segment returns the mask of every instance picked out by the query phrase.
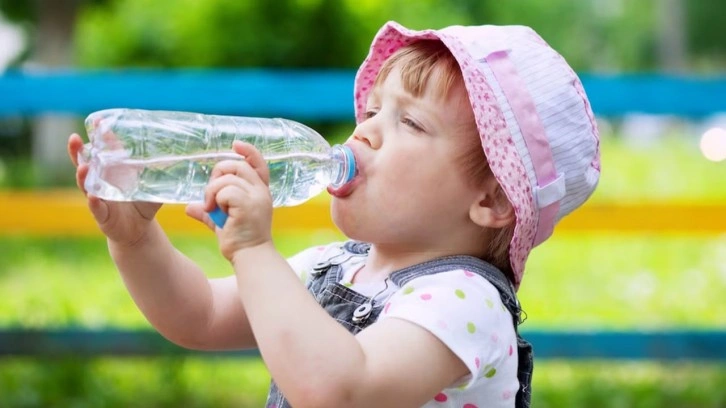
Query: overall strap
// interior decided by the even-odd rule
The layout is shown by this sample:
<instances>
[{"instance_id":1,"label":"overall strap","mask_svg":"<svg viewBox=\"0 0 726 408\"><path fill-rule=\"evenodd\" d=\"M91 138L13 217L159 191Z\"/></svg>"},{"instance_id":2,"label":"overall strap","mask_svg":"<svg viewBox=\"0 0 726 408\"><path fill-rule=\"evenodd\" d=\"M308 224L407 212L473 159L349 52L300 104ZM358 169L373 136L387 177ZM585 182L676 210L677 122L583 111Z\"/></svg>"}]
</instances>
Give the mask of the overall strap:
<instances>
[{"instance_id":1,"label":"overall strap","mask_svg":"<svg viewBox=\"0 0 726 408\"><path fill-rule=\"evenodd\" d=\"M521 317L522 311L516 296L514 286L498 268L476 257L460 255L443 257L402 269L391 274L390 280L398 286L402 287L407 283L412 280L419 277L458 269L462 269L480 275L488 281L496 288L499 293L503 303L513 317L515 328L522 322Z\"/></svg>"},{"instance_id":2,"label":"overall strap","mask_svg":"<svg viewBox=\"0 0 726 408\"><path fill-rule=\"evenodd\" d=\"M354 254L363 255L368 253L371 245L368 243L357 241L348 241L344 244L343 248L349 252Z\"/></svg>"},{"instance_id":3,"label":"overall strap","mask_svg":"<svg viewBox=\"0 0 726 408\"><path fill-rule=\"evenodd\" d=\"M346 241L342 248L342 252L324 261L315 264L310 274L315 278L323 276L325 285L329 285L338 282L342 279L343 269L339 266L354 257L358 257L365 256L370 248L370 244L356 241ZM335 273L326 273L332 269Z\"/></svg>"},{"instance_id":4,"label":"overall strap","mask_svg":"<svg viewBox=\"0 0 726 408\"><path fill-rule=\"evenodd\" d=\"M418 277L444 272L456 269L463 269L479 275L486 279L498 290L503 303L513 317L515 328L522 322L522 310L517 298L514 286L508 278L498 268L483 260L472 256L458 255L439 258L396 271L391 274L390 279L396 286L402 287L410 281ZM346 241L343 247L345 251L353 255L364 255L368 253L371 246L368 242L352 241Z\"/></svg>"}]
</instances>

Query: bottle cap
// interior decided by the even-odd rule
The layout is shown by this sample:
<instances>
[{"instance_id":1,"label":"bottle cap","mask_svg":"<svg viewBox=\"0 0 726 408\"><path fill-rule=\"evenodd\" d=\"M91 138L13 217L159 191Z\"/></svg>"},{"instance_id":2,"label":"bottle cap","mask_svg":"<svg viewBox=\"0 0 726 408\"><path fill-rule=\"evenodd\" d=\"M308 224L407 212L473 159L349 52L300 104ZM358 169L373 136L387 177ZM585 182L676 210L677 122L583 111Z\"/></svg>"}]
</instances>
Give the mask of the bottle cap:
<instances>
[{"instance_id":1,"label":"bottle cap","mask_svg":"<svg viewBox=\"0 0 726 408\"><path fill-rule=\"evenodd\" d=\"M208 213L209 216L218 228L223 228L226 221L228 217L228 215L218 207L214 207L216 208Z\"/></svg>"},{"instance_id":2,"label":"bottle cap","mask_svg":"<svg viewBox=\"0 0 726 408\"><path fill-rule=\"evenodd\" d=\"M347 172L345 182L346 183L350 181L355 177L356 171L356 164L355 157L350 147L343 145L342 149L347 159L348 166L347 167Z\"/></svg>"}]
</instances>

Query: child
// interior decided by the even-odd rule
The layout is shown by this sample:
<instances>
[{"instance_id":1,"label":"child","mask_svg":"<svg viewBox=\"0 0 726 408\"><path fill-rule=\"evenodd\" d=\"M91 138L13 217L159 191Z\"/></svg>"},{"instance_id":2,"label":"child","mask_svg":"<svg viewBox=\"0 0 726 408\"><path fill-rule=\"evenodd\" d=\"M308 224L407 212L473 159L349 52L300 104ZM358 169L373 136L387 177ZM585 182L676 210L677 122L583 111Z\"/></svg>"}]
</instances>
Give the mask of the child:
<instances>
[{"instance_id":1,"label":"child","mask_svg":"<svg viewBox=\"0 0 726 408\"><path fill-rule=\"evenodd\" d=\"M229 216L224 228L216 230L222 254L230 261L235 275L221 279L207 279L200 269L172 246L154 218L159 204L105 202L89 195L89 207L107 238L110 252L137 306L160 333L183 347L210 350L258 347L273 379L267 407L508 407L529 405L532 368L531 347L516 334L521 312L515 296L529 251L550 236L556 221L583 203L595 189L599 175L599 143L595 121L579 80L563 59L530 28L518 26L449 27L442 30L411 31L391 21L380 30L355 79L356 130L347 143L355 154L359 173L353 181L332 193L331 213L336 224L351 241L312 248L286 260L275 250L270 233L272 212L267 164L253 145L235 143L234 150L248 160L220 162L215 168L203 204L188 206L186 213L214 228L205 212L219 205ZM69 151L73 160L83 144L78 134L70 136ZM88 167L78 166L77 179L81 187Z\"/></svg>"}]
</instances>

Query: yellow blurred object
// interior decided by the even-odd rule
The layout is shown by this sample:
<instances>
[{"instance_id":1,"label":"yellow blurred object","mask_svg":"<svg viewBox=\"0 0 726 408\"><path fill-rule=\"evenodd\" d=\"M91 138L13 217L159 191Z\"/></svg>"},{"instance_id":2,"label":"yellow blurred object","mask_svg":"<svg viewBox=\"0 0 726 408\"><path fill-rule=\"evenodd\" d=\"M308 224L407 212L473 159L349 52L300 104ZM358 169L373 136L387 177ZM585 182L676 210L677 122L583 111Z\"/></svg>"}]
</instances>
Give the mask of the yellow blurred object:
<instances>
[{"instance_id":1,"label":"yellow blurred object","mask_svg":"<svg viewBox=\"0 0 726 408\"><path fill-rule=\"evenodd\" d=\"M726 234L726 204L676 203L660 203L619 204L588 203L562 220L556 229L556 233L610 231L630 233ZM101 234L87 208L85 199L81 193L74 190L51 190L47 191L10 191L0 192L0 235L20 234L54 236L77 236ZM329 196L323 194L299 206L274 208L273 231L294 231L335 230L329 214ZM210 234L206 227L185 215L183 205L165 205L156 217L169 234Z\"/></svg>"}]
</instances>

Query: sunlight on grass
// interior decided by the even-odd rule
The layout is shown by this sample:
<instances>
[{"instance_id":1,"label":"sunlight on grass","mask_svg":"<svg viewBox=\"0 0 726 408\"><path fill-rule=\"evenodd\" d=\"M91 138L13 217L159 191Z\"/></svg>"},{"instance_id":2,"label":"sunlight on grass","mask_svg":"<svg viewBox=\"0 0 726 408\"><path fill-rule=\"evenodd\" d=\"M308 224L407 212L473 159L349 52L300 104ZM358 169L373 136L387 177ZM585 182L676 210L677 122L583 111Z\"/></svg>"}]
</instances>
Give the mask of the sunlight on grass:
<instances>
[{"instance_id":1,"label":"sunlight on grass","mask_svg":"<svg viewBox=\"0 0 726 408\"><path fill-rule=\"evenodd\" d=\"M711 237L657 236L601 234L597 235L557 234L540 248L536 248L530 256L519 296L529 319L524 327L559 327L563 329L594 328L608 328L719 327L726 327L726 304L722 297L726 290L726 235Z\"/></svg>"},{"instance_id":2,"label":"sunlight on grass","mask_svg":"<svg viewBox=\"0 0 726 408\"><path fill-rule=\"evenodd\" d=\"M26 327L52 327L72 325L94 328L107 326L144 327L148 325L131 300L110 258L104 238L76 238L59 241L53 238L9 237L0 237L0 326L19 325ZM194 260L212 277L229 275L231 271L229 264L219 253L215 238L210 234L209 239L176 237L172 239L181 251ZM340 235L324 231L318 234L279 237L276 242L282 254L290 255L308 246L339 239Z\"/></svg>"},{"instance_id":3,"label":"sunlight on grass","mask_svg":"<svg viewBox=\"0 0 726 408\"><path fill-rule=\"evenodd\" d=\"M520 294L521 301L529 318L524 328L557 327L564 329L603 328L726 327L726 303L721 299L726 290L726 235L713 237L651 236L564 234L555 236L541 248L535 249L530 258ZM108 255L104 240L97 238L67 239L60 243L51 238L0 238L0 326L19 325L27 327L45 327L71 325L95 328L108 326L143 327L147 324L130 299ZM180 249L204 268L210 276L224 276L232 273L229 265L218 252L215 239L211 235L208 239L175 237L173 241ZM277 246L284 255L291 255L302 248L342 238L338 234L322 232L305 236L282 236L277 238Z\"/></svg>"},{"instance_id":4,"label":"sunlight on grass","mask_svg":"<svg viewBox=\"0 0 726 408\"><path fill-rule=\"evenodd\" d=\"M638 202L671 201L722 203L726 202L726 162L713 162L705 159L699 149L698 140L680 136L668 137L658 142L640 146L631 146L611 137L601 140L602 154L602 173L600 183L592 198L593 202Z\"/></svg>"}]
</instances>

